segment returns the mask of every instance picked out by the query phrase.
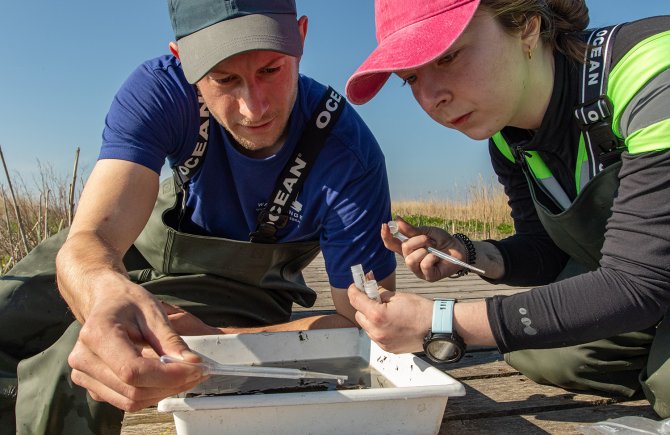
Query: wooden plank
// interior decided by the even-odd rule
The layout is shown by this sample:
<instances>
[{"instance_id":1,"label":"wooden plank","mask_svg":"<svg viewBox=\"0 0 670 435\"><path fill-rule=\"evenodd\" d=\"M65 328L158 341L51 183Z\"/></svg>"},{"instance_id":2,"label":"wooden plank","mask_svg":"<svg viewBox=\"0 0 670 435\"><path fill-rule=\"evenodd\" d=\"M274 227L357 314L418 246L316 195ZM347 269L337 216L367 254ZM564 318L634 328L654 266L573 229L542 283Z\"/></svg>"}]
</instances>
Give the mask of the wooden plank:
<instances>
[{"instance_id":1,"label":"wooden plank","mask_svg":"<svg viewBox=\"0 0 670 435\"><path fill-rule=\"evenodd\" d=\"M447 298L456 298L462 300L474 300L497 295L510 295L527 289L527 287L514 287L503 285L493 285L481 279L473 273L458 279L446 279L433 283L426 282L416 277L405 265L401 256L396 256L398 265L396 272L397 290L402 292L415 293L428 298L442 297ZM334 309L323 258L320 253L314 260L303 272L306 283L317 292L317 299L313 307L305 308L295 304L293 308L296 312L307 310L322 309Z\"/></svg>"},{"instance_id":2,"label":"wooden plank","mask_svg":"<svg viewBox=\"0 0 670 435\"><path fill-rule=\"evenodd\" d=\"M461 435L482 434L545 434L550 433L573 434L584 433L580 430L580 426L625 416L639 416L658 421L659 419L645 400L639 400L612 404L559 410L554 410L523 414L471 419L461 419L445 420L440 429L439 434ZM447 403L447 410L456 399L452 398Z\"/></svg>"},{"instance_id":3,"label":"wooden plank","mask_svg":"<svg viewBox=\"0 0 670 435\"><path fill-rule=\"evenodd\" d=\"M121 435L176 435L176 431L173 418L172 413L166 413L158 412L155 407L151 407L132 413L125 413L121 431Z\"/></svg>"},{"instance_id":4,"label":"wooden plank","mask_svg":"<svg viewBox=\"0 0 670 435\"><path fill-rule=\"evenodd\" d=\"M474 379L486 379L510 376L519 374L519 372L504 362L503 357L498 351L490 348L469 350L459 362L451 364L447 363L438 364L428 360L424 355L422 358L438 369L442 370L452 377L462 382Z\"/></svg>"},{"instance_id":5,"label":"wooden plank","mask_svg":"<svg viewBox=\"0 0 670 435\"><path fill-rule=\"evenodd\" d=\"M464 358L456 364L432 364L465 384L466 396L449 398L439 434L506 433L578 433L580 424L591 423L626 415L637 415L658 420L646 400L628 400L581 392L567 391L560 388L535 384L503 361L502 355L492 348L470 348ZM475 300L498 294L510 295L526 289L520 287L494 286L471 274L456 280L446 279L436 283L430 283L417 279L407 268L399 256L397 273L398 291L412 292L429 298L438 297L450 297ZM126 413L121 434L126 435L140 435L176 434L171 413L159 413L153 407L134 413ZM294 305L294 318L323 312L332 313L334 308L322 256L320 254L304 271L305 280L317 293L317 301L311 309Z\"/></svg>"},{"instance_id":6,"label":"wooden plank","mask_svg":"<svg viewBox=\"0 0 670 435\"><path fill-rule=\"evenodd\" d=\"M396 271L396 278L398 290L410 292L417 292L421 291L432 292L436 290L449 292L454 291L468 291L472 292L497 290L502 291L521 291L528 287L514 287L503 285L493 285L481 279L475 274L470 274L458 279L444 279L438 282L432 283L417 278L405 265L401 256L396 256L398 265ZM330 289L325 268L323 257L320 253L307 268L304 269L303 274L305 280L317 293L326 292Z\"/></svg>"},{"instance_id":7,"label":"wooden plank","mask_svg":"<svg viewBox=\"0 0 670 435\"><path fill-rule=\"evenodd\" d=\"M533 412L575 408L616 403L627 400L621 398L578 391L568 391L557 387L537 384L520 374L491 378L460 379L466 388L466 396L450 398L450 404L444 415L446 420L480 418L514 414L524 414Z\"/></svg>"},{"instance_id":8,"label":"wooden plank","mask_svg":"<svg viewBox=\"0 0 670 435\"><path fill-rule=\"evenodd\" d=\"M626 415L634 415L659 420L646 400L633 400L589 393L570 391L555 387L538 385L526 378L504 362L502 355L493 349L476 349L454 365L442 364L434 365L463 383L466 388L466 396L450 398L446 408L440 434L505 433L579 433L579 425L597 422Z\"/></svg>"}]
</instances>

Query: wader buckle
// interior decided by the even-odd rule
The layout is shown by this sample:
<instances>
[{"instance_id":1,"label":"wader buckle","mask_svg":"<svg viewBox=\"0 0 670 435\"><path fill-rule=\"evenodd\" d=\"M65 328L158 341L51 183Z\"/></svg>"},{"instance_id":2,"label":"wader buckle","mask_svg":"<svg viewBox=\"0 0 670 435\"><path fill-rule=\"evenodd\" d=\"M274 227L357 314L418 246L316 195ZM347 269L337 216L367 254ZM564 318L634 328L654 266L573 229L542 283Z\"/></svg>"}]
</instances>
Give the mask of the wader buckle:
<instances>
[{"instance_id":1,"label":"wader buckle","mask_svg":"<svg viewBox=\"0 0 670 435\"><path fill-rule=\"evenodd\" d=\"M614 153L618 155L622 146L622 140L614 134L612 128L613 106L611 101L607 95L601 95L595 99L581 105L575 109L575 115L578 121L580 129L584 132L588 134L590 141L600 149L601 153L599 156L601 162L606 168L605 160L610 160L609 154Z\"/></svg>"},{"instance_id":2,"label":"wader buckle","mask_svg":"<svg viewBox=\"0 0 670 435\"><path fill-rule=\"evenodd\" d=\"M260 213L258 225L255 231L251 232L249 236L251 242L260 243L275 243L277 239L276 234L277 230L285 227L288 222L288 216L284 215L279 215L276 221L271 221L268 219L269 215L266 211L265 213Z\"/></svg>"}]
</instances>

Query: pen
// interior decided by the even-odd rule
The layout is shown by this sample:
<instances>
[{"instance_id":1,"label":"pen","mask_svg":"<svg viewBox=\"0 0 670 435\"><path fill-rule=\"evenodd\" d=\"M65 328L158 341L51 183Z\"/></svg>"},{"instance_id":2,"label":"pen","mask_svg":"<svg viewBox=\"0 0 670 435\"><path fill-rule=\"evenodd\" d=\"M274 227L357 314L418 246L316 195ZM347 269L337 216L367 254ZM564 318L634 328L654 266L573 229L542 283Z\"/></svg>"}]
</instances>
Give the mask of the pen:
<instances>
[{"instance_id":1,"label":"pen","mask_svg":"<svg viewBox=\"0 0 670 435\"><path fill-rule=\"evenodd\" d=\"M434 255L444 260L460 266L471 270L479 274L484 275L485 271L481 269L475 267L443 252L432 247L428 247L427 250ZM399 231L397 223L394 221L389 221L388 225L391 232L394 237L401 241L404 241L408 239L408 237L401 233Z\"/></svg>"}]
</instances>

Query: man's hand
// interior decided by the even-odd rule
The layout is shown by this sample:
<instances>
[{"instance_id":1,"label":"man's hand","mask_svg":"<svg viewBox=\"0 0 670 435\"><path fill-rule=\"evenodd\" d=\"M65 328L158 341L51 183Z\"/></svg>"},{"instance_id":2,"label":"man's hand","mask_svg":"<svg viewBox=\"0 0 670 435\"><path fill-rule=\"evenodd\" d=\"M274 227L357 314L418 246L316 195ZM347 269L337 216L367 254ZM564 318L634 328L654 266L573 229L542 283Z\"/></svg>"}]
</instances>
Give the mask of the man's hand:
<instances>
[{"instance_id":1,"label":"man's hand","mask_svg":"<svg viewBox=\"0 0 670 435\"><path fill-rule=\"evenodd\" d=\"M87 389L94 400L105 401L125 411L135 411L157 403L164 398L190 389L206 378L199 369L182 364L164 364L155 358L143 356L142 348L147 345L158 355L165 354L192 362L200 362L199 357L191 351L171 326L159 301L141 287L128 282L124 288L115 287L113 292L105 292L106 297L94 300L90 312L68 361L73 370L72 377L73 382Z\"/></svg>"},{"instance_id":2,"label":"man's hand","mask_svg":"<svg viewBox=\"0 0 670 435\"><path fill-rule=\"evenodd\" d=\"M157 173L139 164L115 159L102 159L97 162L86 184L68 238L56 257L58 287L73 313L83 326L75 346L68 359L72 372L73 382L87 389L95 400L106 401L126 411L134 411L155 403L163 398L191 388L203 379L202 373L196 368L178 364L162 364L155 357L164 354L194 362L200 359L190 350L172 327L159 301L147 291L129 280L123 262L123 256L145 226L158 196L159 178ZM152 349L153 356L144 356L141 349L146 346Z\"/></svg>"},{"instance_id":3,"label":"man's hand","mask_svg":"<svg viewBox=\"0 0 670 435\"><path fill-rule=\"evenodd\" d=\"M384 243L387 248L403 256L407 266L416 276L429 282L434 282L452 275L461 269L462 267L443 260L427 251L428 246L442 251L462 261L467 261L465 247L456 239L444 230L434 227L414 227L400 218L396 218L400 232L409 238L403 242L393 237L386 223L382 225L381 236Z\"/></svg>"},{"instance_id":4,"label":"man's hand","mask_svg":"<svg viewBox=\"0 0 670 435\"><path fill-rule=\"evenodd\" d=\"M380 298L382 303L370 299L353 284L348 289L348 294L351 304L357 311L355 315L356 320L372 339L384 350L395 353L414 352L422 350L424 338L431 326L433 302L417 295L393 292L380 288Z\"/></svg>"}]
</instances>

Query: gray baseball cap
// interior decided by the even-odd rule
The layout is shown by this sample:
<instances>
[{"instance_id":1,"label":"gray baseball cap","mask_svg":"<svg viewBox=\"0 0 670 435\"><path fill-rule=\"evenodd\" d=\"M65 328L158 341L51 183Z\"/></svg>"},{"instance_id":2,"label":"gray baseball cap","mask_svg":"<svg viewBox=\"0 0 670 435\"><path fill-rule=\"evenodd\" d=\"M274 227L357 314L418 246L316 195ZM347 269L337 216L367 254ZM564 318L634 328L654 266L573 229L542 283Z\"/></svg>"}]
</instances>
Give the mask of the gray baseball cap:
<instances>
[{"instance_id":1,"label":"gray baseball cap","mask_svg":"<svg viewBox=\"0 0 670 435\"><path fill-rule=\"evenodd\" d=\"M185 75L189 83L195 84L216 65L223 60L237 54L254 50L264 50L275 51L298 57L302 55L302 41L298 30L295 0L167 0L173 28L179 49L179 55Z\"/></svg>"}]
</instances>

